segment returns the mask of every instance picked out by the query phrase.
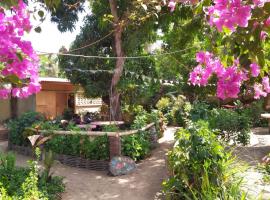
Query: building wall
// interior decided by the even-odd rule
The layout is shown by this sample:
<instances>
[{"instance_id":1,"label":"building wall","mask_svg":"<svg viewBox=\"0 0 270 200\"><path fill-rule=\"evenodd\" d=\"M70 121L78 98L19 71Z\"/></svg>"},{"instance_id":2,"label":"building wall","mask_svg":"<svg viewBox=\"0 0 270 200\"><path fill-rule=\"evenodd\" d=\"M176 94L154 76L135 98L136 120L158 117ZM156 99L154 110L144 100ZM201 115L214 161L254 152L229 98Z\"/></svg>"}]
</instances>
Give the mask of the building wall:
<instances>
[{"instance_id":1,"label":"building wall","mask_svg":"<svg viewBox=\"0 0 270 200\"><path fill-rule=\"evenodd\" d=\"M0 100L0 122L5 120L9 119L11 115L10 108L10 103L9 99L5 100Z\"/></svg>"},{"instance_id":2,"label":"building wall","mask_svg":"<svg viewBox=\"0 0 270 200\"><path fill-rule=\"evenodd\" d=\"M48 117L55 117L56 113L56 92L52 91L40 91L36 96L36 111L44 114Z\"/></svg>"},{"instance_id":3,"label":"building wall","mask_svg":"<svg viewBox=\"0 0 270 200\"><path fill-rule=\"evenodd\" d=\"M35 111L35 95L33 95L25 99L18 99L18 116L19 116L26 112ZM7 100L0 100L0 122L4 121L11 118L10 103L10 99L5 99Z\"/></svg>"},{"instance_id":4,"label":"building wall","mask_svg":"<svg viewBox=\"0 0 270 200\"><path fill-rule=\"evenodd\" d=\"M36 111L36 95L33 95L31 96L26 99L19 99L18 102L18 114L19 116L26 112L35 111Z\"/></svg>"},{"instance_id":5,"label":"building wall","mask_svg":"<svg viewBox=\"0 0 270 200\"><path fill-rule=\"evenodd\" d=\"M65 108L67 108L68 104L67 102L68 94L69 93L64 93L53 91L40 91L36 96L36 111L45 114L47 117L54 118L62 114Z\"/></svg>"},{"instance_id":6,"label":"building wall","mask_svg":"<svg viewBox=\"0 0 270 200\"><path fill-rule=\"evenodd\" d=\"M68 107L68 94L66 93L56 93L56 116L62 115L64 110Z\"/></svg>"}]
</instances>

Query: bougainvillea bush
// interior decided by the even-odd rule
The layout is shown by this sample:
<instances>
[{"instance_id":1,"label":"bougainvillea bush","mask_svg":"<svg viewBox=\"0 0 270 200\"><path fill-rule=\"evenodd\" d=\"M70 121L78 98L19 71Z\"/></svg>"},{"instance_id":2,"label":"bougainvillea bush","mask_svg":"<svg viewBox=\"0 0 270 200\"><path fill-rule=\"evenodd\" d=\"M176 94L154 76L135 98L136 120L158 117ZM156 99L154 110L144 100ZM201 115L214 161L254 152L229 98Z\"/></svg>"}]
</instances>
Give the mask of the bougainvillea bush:
<instances>
[{"instance_id":1,"label":"bougainvillea bush","mask_svg":"<svg viewBox=\"0 0 270 200\"><path fill-rule=\"evenodd\" d=\"M40 85L38 81L38 65L39 59L32 47L31 42L27 41L23 39L25 32L29 32L32 27L30 21L30 15L26 8L26 4L21 0L19 0L15 5L8 8L4 8L5 2L1 2L0 7L0 98L8 98L9 94L15 97L23 98L27 97L32 94L37 93L40 89Z\"/></svg>"},{"instance_id":2,"label":"bougainvillea bush","mask_svg":"<svg viewBox=\"0 0 270 200\"><path fill-rule=\"evenodd\" d=\"M168 6L172 12L179 6L191 6L194 11L194 16L199 15L203 15L207 25L208 23L207 34L204 33L207 40L211 41L211 47L198 52L196 56L197 65L190 74L189 83L195 86L205 86L211 83L216 83L217 96L221 99L236 98L242 93L250 95L253 94L255 99L266 96L270 91L269 82L269 61L268 57L270 22L270 4L268 0L255 0L251 1L239 0L222 0L204 1L196 0L190 1L186 0L182 1L174 0L170 0Z\"/></svg>"}]
</instances>

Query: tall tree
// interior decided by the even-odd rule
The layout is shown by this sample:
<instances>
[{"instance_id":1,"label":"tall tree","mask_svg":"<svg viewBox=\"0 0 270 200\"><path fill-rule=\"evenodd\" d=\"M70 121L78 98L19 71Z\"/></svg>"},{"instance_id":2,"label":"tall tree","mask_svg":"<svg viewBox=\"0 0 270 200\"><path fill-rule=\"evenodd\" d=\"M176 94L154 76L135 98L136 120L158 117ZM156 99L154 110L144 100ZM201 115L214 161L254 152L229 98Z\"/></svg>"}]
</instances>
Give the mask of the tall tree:
<instances>
[{"instance_id":1,"label":"tall tree","mask_svg":"<svg viewBox=\"0 0 270 200\"><path fill-rule=\"evenodd\" d=\"M120 108L120 95L116 87L119 82L123 72L124 63L125 63L124 53L122 41L123 25L120 21L117 6L118 8L117 1L115 0L109 0L111 12L113 17L114 29L115 50L117 57L117 58L115 66L115 70L112 78L110 103L111 108L110 110L112 119L116 120L121 118L120 113L121 113Z\"/></svg>"}]
</instances>

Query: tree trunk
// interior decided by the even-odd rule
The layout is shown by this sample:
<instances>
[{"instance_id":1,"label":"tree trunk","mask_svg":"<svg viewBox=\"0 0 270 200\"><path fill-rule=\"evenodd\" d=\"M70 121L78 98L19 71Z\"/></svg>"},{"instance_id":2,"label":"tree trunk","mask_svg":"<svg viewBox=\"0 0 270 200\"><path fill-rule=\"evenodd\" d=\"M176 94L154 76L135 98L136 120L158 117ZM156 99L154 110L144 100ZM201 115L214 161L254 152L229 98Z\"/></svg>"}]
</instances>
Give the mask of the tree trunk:
<instances>
[{"instance_id":1,"label":"tree trunk","mask_svg":"<svg viewBox=\"0 0 270 200\"><path fill-rule=\"evenodd\" d=\"M114 120L119 120L121 119L120 98L120 93L118 92L116 87L118 83L119 82L123 72L124 63L125 63L123 47L122 46L122 36L123 28L120 20L119 19L117 9L117 1L115 0L109 0L111 12L114 18L114 30L115 28L114 37L115 49L117 58L114 73L112 78L110 96L110 111L111 119Z\"/></svg>"},{"instance_id":2,"label":"tree trunk","mask_svg":"<svg viewBox=\"0 0 270 200\"><path fill-rule=\"evenodd\" d=\"M14 119L18 117L18 99L16 97L12 97L12 95L10 99L10 104L11 118Z\"/></svg>"}]
</instances>

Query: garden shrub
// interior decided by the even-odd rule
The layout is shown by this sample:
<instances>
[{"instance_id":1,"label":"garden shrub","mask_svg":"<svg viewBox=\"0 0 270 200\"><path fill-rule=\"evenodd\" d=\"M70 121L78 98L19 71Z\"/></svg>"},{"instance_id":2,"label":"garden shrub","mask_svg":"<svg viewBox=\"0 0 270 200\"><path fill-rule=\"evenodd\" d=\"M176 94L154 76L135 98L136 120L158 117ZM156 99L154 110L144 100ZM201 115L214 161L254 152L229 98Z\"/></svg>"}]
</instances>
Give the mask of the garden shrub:
<instances>
[{"instance_id":1,"label":"garden shrub","mask_svg":"<svg viewBox=\"0 0 270 200\"><path fill-rule=\"evenodd\" d=\"M264 118L261 117L261 114L265 112L264 107L264 102L263 100L259 100L252 103L251 104L244 107L245 106L241 106L241 107L236 109L236 111L240 114L246 115L250 120L251 126L254 127L268 127L268 120Z\"/></svg>"},{"instance_id":2,"label":"garden shrub","mask_svg":"<svg viewBox=\"0 0 270 200\"><path fill-rule=\"evenodd\" d=\"M213 129L218 129L220 132L219 136L220 135L226 142L230 142L233 141L235 145L236 144L241 144L245 145L249 144L250 134L251 133L250 124L251 123L249 117L242 113L241 114L233 110L227 109L213 109L211 112L211 116L209 120L210 126Z\"/></svg>"},{"instance_id":3,"label":"garden shrub","mask_svg":"<svg viewBox=\"0 0 270 200\"><path fill-rule=\"evenodd\" d=\"M176 96L178 97L171 96L171 98L167 97L164 97L160 99L156 105L157 108L164 116L166 118L169 125L182 126L184 125L184 117L183 119L184 106L186 102L186 98L184 96L180 95Z\"/></svg>"},{"instance_id":4,"label":"garden shrub","mask_svg":"<svg viewBox=\"0 0 270 200\"><path fill-rule=\"evenodd\" d=\"M136 161L138 161L144 159L150 152L151 143L150 142L150 135L149 131L139 131L139 133L127 136L125 136L121 137L122 150L122 154L131 158ZM144 112L141 112L136 116L134 121L132 125L132 129L138 129L142 128L147 125L148 122L149 124L149 115L146 111L142 111Z\"/></svg>"},{"instance_id":5,"label":"garden shrub","mask_svg":"<svg viewBox=\"0 0 270 200\"><path fill-rule=\"evenodd\" d=\"M41 177L38 172L37 161L29 161L29 168L15 167L15 156L12 154L8 154L6 155L0 155L0 199L5 200L31 200L29 199L38 200L53 200L58 199L60 193L64 192L65 187L63 183L63 177L51 177L51 179L46 181L47 182L42 181Z\"/></svg>"},{"instance_id":6,"label":"garden shrub","mask_svg":"<svg viewBox=\"0 0 270 200\"><path fill-rule=\"evenodd\" d=\"M124 120L126 124L131 124L134 120L136 115L138 115L138 114L146 112L143 107L144 106L138 105L132 105L124 104L126 105L122 106L121 111L122 109L122 114L123 120Z\"/></svg>"},{"instance_id":7,"label":"garden shrub","mask_svg":"<svg viewBox=\"0 0 270 200\"><path fill-rule=\"evenodd\" d=\"M211 105L205 102L201 102L195 101L192 105L190 112L190 119L195 122L199 120L205 120L209 119L211 111Z\"/></svg>"},{"instance_id":8,"label":"garden shrub","mask_svg":"<svg viewBox=\"0 0 270 200\"><path fill-rule=\"evenodd\" d=\"M26 112L28 113L24 113L23 115L16 119L9 121L8 125L9 131L9 139L12 144L23 146L27 146L29 143L28 139L25 138L23 134L25 130L25 128L31 127L34 123L45 120L44 119L44 118L42 115L42 114L35 112Z\"/></svg>"},{"instance_id":9,"label":"garden shrub","mask_svg":"<svg viewBox=\"0 0 270 200\"><path fill-rule=\"evenodd\" d=\"M168 153L168 163L170 174L170 178L163 183L164 191L168 200L185 199L212 200L216 199L227 200L232 199L236 200L245 199L245 194L240 189L242 178L238 177L239 168L230 152L227 152L221 142L217 139L216 134L208 127L208 123L204 121L200 121L190 126L188 129L180 129L180 131L176 133L176 143L173 149Z\"/></svg>"},{"instance_id":10,"label":"garden shrub","mask_svg":"<svg viewBox=\"0 0 270 200\"><path fill-rule=\"evenodd\" d=\"M67 109L64 109L63 113L62 116L63 114L63 119L68 120L72 120L74 113L73 109L69 108L65 108Z\"/></svg>"},{"instance_id":11,"label":"garden shrub","mask_svg":"<svg viewBox=\"0 0 270 200\"><path fill-rule=\"evenodd\" d=\"M144 159L150 152L150 147L151 147L149 139L149 132L147 131L140 131L139 133L127 136L125 136L121 137L122 149L122 154L131 158L136 161L138 161Z\"/></svg>"},{"instance_id":12,"label":"garden shrub","mask_svg":"<svg viewBox=\"0 0 270 200\"><path fill-rule=\"evenodd\" d=\"M168 113L170 111L172 104L171 100L169 100L171 99L167 97L163 97L157 102L156 106L158 110L159 110L164 114Z\"/></svg>"},{"instance_id":13,"label":"garden shrub","mask_svg":"<svg viewBox=\"0 0 270 200\"><path fill-rule=\"evenodd\" d=\"M94 160L108 160L109 158L109 154L108 137L106 136L90 137L89 139L89 136L78 135L74 134L76 135L63 136L61 135L55 136L45 144L45 149L47 150L51 150L55 153L81 157L84 158Z\"/></svg>"}]
</instances>

